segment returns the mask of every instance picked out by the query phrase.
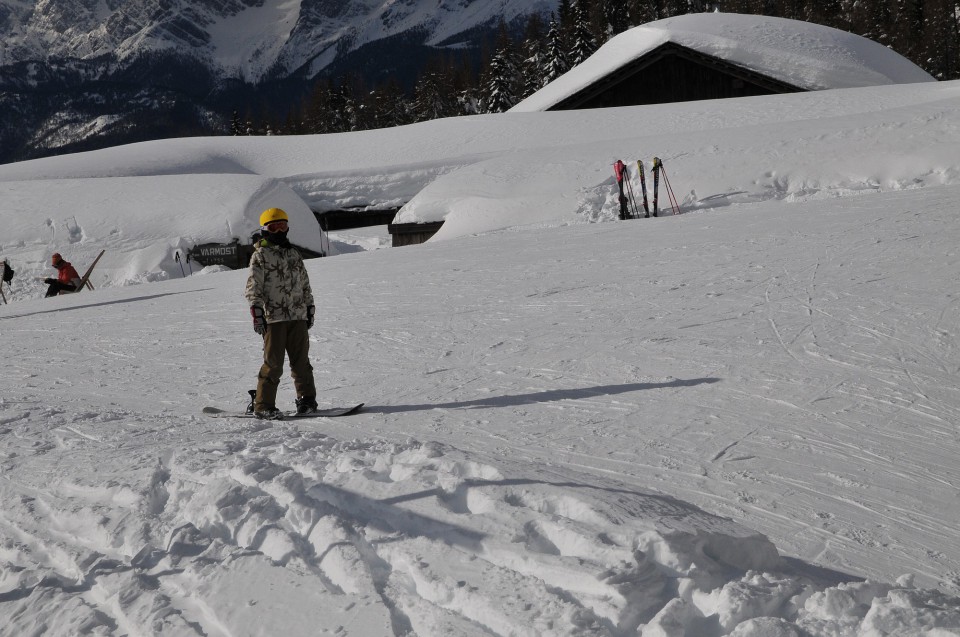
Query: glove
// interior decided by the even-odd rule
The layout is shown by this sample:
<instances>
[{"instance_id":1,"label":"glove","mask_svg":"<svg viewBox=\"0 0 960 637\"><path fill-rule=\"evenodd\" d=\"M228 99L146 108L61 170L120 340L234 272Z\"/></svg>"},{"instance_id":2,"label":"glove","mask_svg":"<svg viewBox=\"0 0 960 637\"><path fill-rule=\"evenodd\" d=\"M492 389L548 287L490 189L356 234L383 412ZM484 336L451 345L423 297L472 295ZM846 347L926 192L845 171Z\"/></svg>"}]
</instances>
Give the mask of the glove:
<instances>
[{"instance_id":1,"label":"glove","mask_svg":"<svg viewBox=\"0 0 960 637\"><path fill-rule=\"evenodd\" d=\"M266 334L267 326L263 308L258 306L252 306L250 310L253 320L254 331L259 335L263 336Z\"/></svg>"},{"instance_id":2,"label":"glove","mask_svg":"<svg viewBox=\"0 0 960 637\"><path fill-rule=\"evenodd\" d=\"M312 328L314 324L315 320L315 313L316 309L314 305L310 305L307 309L308 316L307 321L308 326L308 330Z\"/></svg>"},{"instance_id":3,"label":"glove","mask_svg":"<svg viewBox=\"0 0 960 637\"><path fill-rule=\"evenodd\" d=\"M57 279L50 278L46 278L45 280L44 278L44 283L48 284L53 284L56 280Z\"/></svg>"}]
</instances>

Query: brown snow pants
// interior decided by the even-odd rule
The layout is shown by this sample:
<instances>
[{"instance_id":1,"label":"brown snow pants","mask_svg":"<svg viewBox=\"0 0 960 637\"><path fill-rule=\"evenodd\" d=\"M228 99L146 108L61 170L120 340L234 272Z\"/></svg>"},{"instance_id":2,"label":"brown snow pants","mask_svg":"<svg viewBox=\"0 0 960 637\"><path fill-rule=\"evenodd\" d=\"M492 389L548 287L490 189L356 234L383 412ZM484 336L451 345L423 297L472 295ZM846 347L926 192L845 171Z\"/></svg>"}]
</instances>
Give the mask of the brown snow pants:
<instances>
[{"instance_id":1,"label":"brown snow pants","mask_svg":"<svg viewBox=\"0 0 960 637\"><path fill-rule=\"evenodd\" d=\"M259 372L255 410L259 411L265 408L276 407L276 395L283 370L285 355L289 356L292 377L298 399L302 397L316 398L316 392L312 367L309 361L309 335L306 320L269 323L264 338L264 362Z\"/></svg>"}]
</instances>

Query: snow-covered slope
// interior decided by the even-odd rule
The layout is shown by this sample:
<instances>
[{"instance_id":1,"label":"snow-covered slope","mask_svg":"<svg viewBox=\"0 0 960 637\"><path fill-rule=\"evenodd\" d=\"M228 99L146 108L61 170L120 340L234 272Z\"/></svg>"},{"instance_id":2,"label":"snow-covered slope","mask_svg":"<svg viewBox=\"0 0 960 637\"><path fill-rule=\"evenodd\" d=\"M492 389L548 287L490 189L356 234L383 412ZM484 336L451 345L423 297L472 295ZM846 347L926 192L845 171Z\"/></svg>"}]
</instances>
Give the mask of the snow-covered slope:
<instances>
[{"instance_id":1,"label":"snow-covered slope","mask_svg":"<svg viewBox=\"0 0 960 637\"><path fill-rule=\"evenodd\" d=\"M101 250L107 251L97 266L98 285L121 286L182 276L177 257L184 258L193 246L205 243L229 243L236 240L249 245L251 235L258 229L260 212L269 207L281 207L288 212L293 226L297 228L296 244L319 253L323 251L320 229L311 210L288 186L274 179L253 175L223 175L212 181L206 174L98 179L92 194L89 180L71 179L4 183L3 188L9 237L17 237L16 260L40 276L45 269L49 277L53 271L39 266L48 260L54 245L82 272Z\"/></svg>"},{"instance_id":2,"label":"snow-covered slope","mask_svg":"<svg viewBox=\"0 0 960 637\"><path fill-rule=\"evenodd\" d=\"M770 201L652 220L534 229L311 261L310 275L322 301L311 344L323 403L367 402L365 413L345 419L277 423L207 418L198 411L205 404L242 406L259 366L259 345L242 298L244 273L222 273L0 306L5 365L0 366L0 622L9 634L76 634L433 636L528 635L799 637L953 635L960 633L960 511L958 355L959 187L945 186L801 203ZM292 404L292 387L284 381L280 404Z\"/></svg>"},{"instance_id":3,"label":"snow-covered slope","mask_svg":"<svg viewBox=\"0 0 960 637\"><path fill-rule=\"evenodd\" d=\"M697 13L659 20L629 30L613 38L588 59L514 107L513 112L544 111L623 66L667 43L674 43L806 90L820 90L936 81L933 77L902 56L878 43L851 33L811 23L772 17L726 13Z\"/></svg>"}]
</instances>

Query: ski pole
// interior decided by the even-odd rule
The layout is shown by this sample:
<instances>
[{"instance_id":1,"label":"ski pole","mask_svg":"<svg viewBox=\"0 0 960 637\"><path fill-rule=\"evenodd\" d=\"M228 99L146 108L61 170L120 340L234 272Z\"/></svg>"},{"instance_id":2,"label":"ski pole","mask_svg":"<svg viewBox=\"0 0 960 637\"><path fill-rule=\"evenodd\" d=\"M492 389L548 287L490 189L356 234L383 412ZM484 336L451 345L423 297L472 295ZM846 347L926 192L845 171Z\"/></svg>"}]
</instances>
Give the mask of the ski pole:
<instances>
[{"instance_id":1,"label":"ski pole","mask_svg":"<svg viewBox=\"0 0 960 637\"><path fill-rule=\"evenodd\" d=\"M175 255L175 260L179 265L181 270L182 276L183 277L187 276L185 274L179 251L177 251Z\"/></svg>"},{"instance_id":2,"label":"ski pole","mask_svg":"<svg viewBox=\"0 0 960 637\"><path fill-rule=\"evenodd\" d=\"M186 255L186 261L188 265L191 275L193 274L192 269L191 258L191 254L189 251Z\"/></svg>"},{"instance_id":3,"label":"ski pole","mask_svg":"<svg viewBox=\"0 0 960 637\"><path fill-rule=\"evenodd\" d=\"M674 210L673 214L675 215L680 213L680 209L678 204L668 177L664 167L661 164L661 169L667 189L668 196L672 205Z\"/></svg>"}]
</instances>

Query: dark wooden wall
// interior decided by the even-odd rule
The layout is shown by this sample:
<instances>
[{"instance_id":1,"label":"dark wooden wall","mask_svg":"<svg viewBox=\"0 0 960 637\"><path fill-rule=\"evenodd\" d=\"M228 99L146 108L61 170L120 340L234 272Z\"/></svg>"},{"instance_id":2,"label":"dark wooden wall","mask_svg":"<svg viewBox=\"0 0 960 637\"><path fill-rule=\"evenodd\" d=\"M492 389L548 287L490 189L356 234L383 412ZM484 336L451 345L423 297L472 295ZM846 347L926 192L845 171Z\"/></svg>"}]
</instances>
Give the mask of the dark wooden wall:
<instances>
[{"instance_id":1,"label":"dark wooden wall","mask_svg":"<svg viewBox=\"0 0 960 637\"><path fill-rule=\"evenodd\" d=\"M563 100L549 110L567 110L626 106L754 96L793 92L802 90L786 83L685 48L675 44L667 44Z\"/></svg>"},{"instance_id":2,"label":"dark wooden wall","mask_svg":"<svg viewBox=\"0 0 960 637\"><path fill-rule=\"evenodd\" d=\"M392 238L392 247L421 244L430 239L442 226L444 222L415 223L393 224L388 225L388 230Z\"/></svg>"}]
</instances>

